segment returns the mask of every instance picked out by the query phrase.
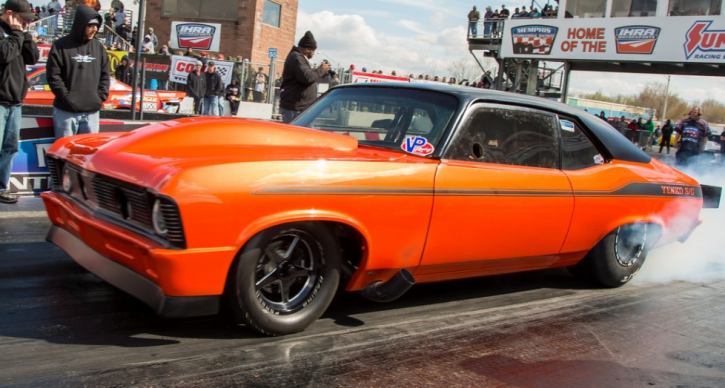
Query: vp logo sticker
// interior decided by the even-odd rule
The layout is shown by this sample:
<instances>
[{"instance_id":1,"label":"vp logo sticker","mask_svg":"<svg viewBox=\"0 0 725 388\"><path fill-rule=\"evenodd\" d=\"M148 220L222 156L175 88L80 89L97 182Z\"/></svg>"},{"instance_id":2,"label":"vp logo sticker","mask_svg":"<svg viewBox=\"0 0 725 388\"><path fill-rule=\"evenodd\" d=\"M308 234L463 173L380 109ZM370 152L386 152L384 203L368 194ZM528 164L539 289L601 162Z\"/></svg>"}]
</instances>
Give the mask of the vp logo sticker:
<instances>
[{"instance_id":1,"label":"vp logo sticker","mask_svg":"<svg viewBox=\"0 0 725 388\"><path fill-rule=\"evenodd\" d=\"M424 156L432 154L434 151L433 145L429 143L425 137L417 136L412 137L407 137L401 146L404 151L414 154Z\"/></svg>"}]
</instances>

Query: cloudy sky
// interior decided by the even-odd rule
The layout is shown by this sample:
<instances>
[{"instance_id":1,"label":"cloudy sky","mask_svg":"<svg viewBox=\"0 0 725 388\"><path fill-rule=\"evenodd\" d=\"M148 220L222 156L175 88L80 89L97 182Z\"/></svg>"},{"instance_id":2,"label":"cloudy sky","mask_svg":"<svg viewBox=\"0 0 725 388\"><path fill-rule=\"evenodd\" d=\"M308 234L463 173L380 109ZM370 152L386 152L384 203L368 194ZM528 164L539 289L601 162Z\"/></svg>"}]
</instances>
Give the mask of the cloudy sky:
<instances>
[{"instance_id":1,"label":"cloudy sky","mask_svg":"<svg viewBox=\"0 0 725 388\"><path fill-rule=\"evenodd\" d=\"M466 37L467 15L474 4L482 11L488 6L500 7L501 2L483 1L477 2L453 0L369 0L361 2L345 0L334 2L319 0L301 0L299 4L297 40L308 30L312 31L318 43L318 52L313 61L327 59L336 66L347 67L354 63L358 69L365 67L369 70L382 70L387 74L394 70L399 74L434 74L448 77L448 67L453 61L465 60L475 63L468 49ZM642 75L632 74L573 72L570 92L595 92L599 90L606 94L635 94L648 82L666 82L664 75ZM669 88L687 100L695 101L711 97L725 102L725 78L673 76ZM523 5L530 5L530 0L509 0L504 2L510 9Z\"/></svg>"}]
</instances>

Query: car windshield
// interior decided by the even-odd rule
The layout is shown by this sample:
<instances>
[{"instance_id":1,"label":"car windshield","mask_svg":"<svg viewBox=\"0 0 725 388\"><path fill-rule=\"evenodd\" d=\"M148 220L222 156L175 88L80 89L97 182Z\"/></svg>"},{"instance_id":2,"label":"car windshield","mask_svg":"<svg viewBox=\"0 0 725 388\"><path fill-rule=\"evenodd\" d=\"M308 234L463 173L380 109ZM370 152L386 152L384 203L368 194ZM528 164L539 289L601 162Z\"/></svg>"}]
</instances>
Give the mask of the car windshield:
<instances>
[{"instance_id":1,"label":"car windshield","mask_svg":"<svg viewBox=\"0 0 725 388\"><path fill-rule=\"evenodd\" d=\"M459 100L451 95L431 91L396 88L382 88L378 87L362 88L338 88L327 94L305 113L298 118L291 124L353 136L361 143L400 150L408 138L422 137L426 139L428 144L436 146L459 106Z\"/></svg>"}]
</instances>

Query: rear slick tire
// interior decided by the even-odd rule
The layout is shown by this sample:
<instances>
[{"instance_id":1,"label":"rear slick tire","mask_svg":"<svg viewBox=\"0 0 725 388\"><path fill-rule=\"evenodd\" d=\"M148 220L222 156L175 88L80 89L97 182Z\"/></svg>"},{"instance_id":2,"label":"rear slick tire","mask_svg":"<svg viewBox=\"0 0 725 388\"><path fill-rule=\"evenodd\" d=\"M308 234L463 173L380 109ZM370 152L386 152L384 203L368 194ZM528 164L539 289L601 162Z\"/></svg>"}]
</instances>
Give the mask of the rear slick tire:
<instances>
[{"instance_id":1,"label":"rear slick tire","mask_svg":"<svg viewBox=\"0 0 725 388\"><path fill-rule=\"evenodd\" d=\"M631 280L641 268L647 256L649 244L653 239L648 237L648 223L624 225L609 233L577 264L568 268L569 272L577 278L588 283L607 288L616 288L622 286Z\"/></svg>"},{"instance_id":2,"label":"rear slick tire","mask_svg":"<svg viewBox=\"0 0 725 388\"><path fill-rule=\"evenodd\" d=\"M337 291L340 279L340 251L337 241L323 224L308 222L301 222L272 227L257 234L246 244L231 269L229 276L228 289L226 294L232 311L239 322L263 334L271 336L285 335L304 331L325 312Z\"/></svg>"}]
</instances>

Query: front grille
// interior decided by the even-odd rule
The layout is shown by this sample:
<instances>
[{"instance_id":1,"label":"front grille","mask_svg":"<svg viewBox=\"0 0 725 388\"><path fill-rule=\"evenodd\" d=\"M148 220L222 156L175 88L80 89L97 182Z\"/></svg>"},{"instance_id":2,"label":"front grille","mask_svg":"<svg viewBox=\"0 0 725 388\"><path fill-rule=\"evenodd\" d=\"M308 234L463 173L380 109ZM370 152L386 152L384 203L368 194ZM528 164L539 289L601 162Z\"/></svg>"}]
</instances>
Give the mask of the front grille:
<instances>
[{"instance_id":1,"label":"front grille","mask_svg":"<svg viewBox=\"0 0 725 388\"><path fill-rule=\"evenodd\" d=\"M186 245L182 221L178 207L174 201L167 197L160 197L142 187L125 182L99 174L83 170L79 167L69 163L64 167L61 161L49 158L48 166L53 177L55 191L62 191L62 175L63 168L69 168L72 187L71 191L68 195L91 209L96 216L163 243L167 246L180 249L186 249ZM161 237L155 233L151 216L154 202L157 198L161 199L161 210L168 228L167 236Z\"/></svg>"},{"instance_id":2,"label":"front grille","mask_svg":"<svg viewBox=\"0 0 725 388\"><path fill-rule=\"evenodd\" d=\"M60 188L61 183L60 176L60 162L55 158L48 156L46 159L48 168L51 176L51 187L56 188Z\"/></svg>"},{"instance_id":3,"label":"front grille","mask_svg":"<svg viewBox=\"0 0 725 388\"><path fill-rule=\"evenodd\" d=\"M168 231L166 237L171 243L178 246L182 244L185 245L185 237L178 206L166 198L164 198L159 205Z\"/></svg>"}]
</instances>

